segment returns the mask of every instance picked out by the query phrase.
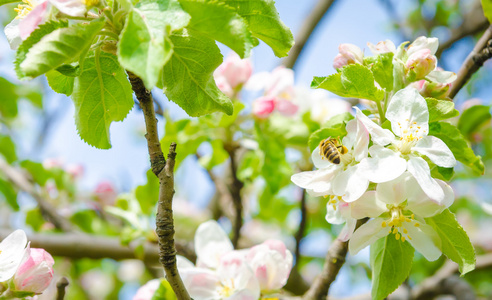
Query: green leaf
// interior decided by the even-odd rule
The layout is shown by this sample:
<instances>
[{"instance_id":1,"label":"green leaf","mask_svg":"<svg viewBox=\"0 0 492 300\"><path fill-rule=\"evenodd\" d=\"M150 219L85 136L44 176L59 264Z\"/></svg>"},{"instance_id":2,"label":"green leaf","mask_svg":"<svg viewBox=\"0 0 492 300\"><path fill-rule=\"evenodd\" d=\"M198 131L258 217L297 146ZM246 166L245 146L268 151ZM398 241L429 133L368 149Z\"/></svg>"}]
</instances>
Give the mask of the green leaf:
<instances>
[{"instance_id":1,"label":"green leaf","mask_svg":"<svg viewBox=\"0 0 492 300\"><path fill-rule=\"evenodd\" d=\"M26 56L30 49L36 44L45 36L51 33L60 28L66 28L69 23L64 21L58 22L51 21L44 24L39 25L37 29L32 32L27 39L22 42L17 50L14 64L16 73L19 78L23 78L25 77L24 73L20 70L20 65L26 58Z\"/></svg>"},{"instance_id":2,"label":"green leaf","mask_svg":"<svg viewBox=\"0 0 492 300\"><path fill-rule=\"evenodd\" d=\"M47 180L52 177L52 175L49 171L45 169L41 163L35 162L29 160L25 160L20 162L20 166L28 171L31 175L33 179L38 185L43 186L45 185Z\"/></svg>"},{"instance_id":3,"label":"green leaf","mask_svg":"<svg viewBox=\"0 0 492 300\"><path fill-rule=\"evenodd\" d=\"M248 24L249 29L254 37L258 38L263 41L272 48L276 56L281 57L287 56L288 52L294 44L294 39L290 30L280 19L273 0L219 0L222 2L235 9L237 13L245 19Z\"/></svg>"},{"instance_id":4,"label":"green leaf","mask_svg":"<svg viewBox=\"0 0 492 300\"><path fill-rule=\"evenodd\" d=\"M330 118L323 126L323 128L318 129L310 135L308 142L309 148L311 152L318 146L321 141L325 139L330 137L335 138L341 138L347 134L345 127L347 122L354 118L350 113L343 113Z\"/></svg>"},{"instance_id":5,"label":"green leaf","mask_svg":"<svg viewBox=\"0 0 492 300\"><path fill-rule=\"evenodd\" d=\"M97 33L101 30L105 23L102 21L93 21L87 24L82 23L74 25L70 27L62 28L57 29L45 35L35 44L29 49L24 59L20 61L16 60L16 64L18 64L19 70L18 74L19 78L33 78L38 76L67 62L74 60L87 46L91 44L93 39Z\"/></svg>"},{"instance_id":6,"label":"green leaf","mask_svg":"<svg viewBox=\"0 0 492 300\"><path fill-rule=\"evenodd\" d=\"M191 16L184 12L176 1L161 0L159 1L145 1L141 2L134 8L129 13L124 27L120 35L117 53L119 61L124 68L134 73L142 79L148 90L152 89L158 81L161 70L171 56L173 50L173 46L169 38L171 28L176 30L186 26Z\"/></svg>"},{"instance_id":7,"label":"green leaf","mask_svg":"<svg viewBox=\"0 0 492 300\"><path fill-rule=\"evenodd\" d=\"M144 214L149 215L153 210L159 198L159 184L158 179L152 171L153 170L149 169L146 174L147 180L147 184L138 186L135 191L135 196L139 203L142 211Z\"/></svg>"},{"instance_id":8,"label":"green leaf","mask_svg":"<svg viewBox=\"0 0 492 300\"><path fill-rule=\"evenodd\" d=\"M45 223L45 221L41 213L39 208L36 207L26 212L25 220L26 224L27 225L31 226L31 228L35 231L40 231L42 227Z\"/></svg>"},{"instance_id":9,"label":"green leaf","mask_svg":"<svg viewBox=\"0 0 492 300\"><path fill-rule=\"evenodd\" d=\"M0 146L1 144L0 151L0 155L2 155L9 164L10 164L17 160L16 149L15 150L16 147L10 136L2 135L0 133ZM4 100L0 100L0 102L2 101L6 101Z\"/></svg>"},{"instance_id":10,"label":"green leaf","mask_svg":"<svg viewBox=\"0 0 492 300\"><path fill-rule=\"evenodd\" d=\"M373 300L382 300L398 288L409 275L413 261L414 249L408 242L401 242L400 240L396 240L394 235L390 234L385 237L378 240L370 247L370 257L372 272L372 290L371 292Z\"/></svg>"},{"instance_id":11,"label":"green leaf","mask_svg":"<svg viewBox=\"0 0 492 300\"><path fill-rule=\"evenodd\" d=\"M429 123L443 120L458 116L460 112L454 108L454 104L452 101L433 99L435 98L425 98L429 111Z\"/></svg>"},{"instance_id":12,"label":"green leaf","mask_svg":"<svg viewBox=\"0 0 492 300\"><path fill-rule=\"evenodd\" d=\"M16 85L15 85L6 79L0 76L0 89L2 93L2 98L0 101L0 115L5 118L13 118L17 116L18 112L18 107L17 103L19 98L16 92Z\"/></svg>"},{"instance_id":13,"label":"green leaf","mask_svg":"<svg viewBox=\"0 0 492 300\"><path fill-rule=\"evenodd\" d=\"M345 127L346 123L351 120L355 118L354 117L351 113L347 112L333 116L321 126L324 128L337 128L342 126Z\"/></svg>"},{"instance_id":14,"label":"green leaf","mask_svg":"<svg viewBox=\"0 0 492 300\"><path fill-rule=\"evenodd\" d=\"M459 265L461 276L475 269L475 251L468 236L456 219L455 215L447 209L441 213L431 218L426 218L426 223L433 227L441 238L442 244L442 251L447 257L455 262Z\"/></svg>"},{"instance_id":15,"label":"green leaf","mask_svg":"<svg viewBox=\"0 0 492 300\"><path fill-rule=\"evenodd\" d=\"M56 93L64 94L68 96L72 95L74 83L74 77L69 77L62 74L56 70L50 70L45 74L49 85Z\"/></svg>"},{"instance_id":16,"label":"green leaf","mask_svg":"<svg viewBox=\"0 0 492 300\"><path fill-rule=\"evenodd\" d=\"M113 121L122 121L132 109L134 102L133 102L131 86L124 71L120 66L115 55L97 51L90 53L84 61L83 70L80 76L75 78L74 87L72 96L75 106L75 119L78 132L81 138L90 145L103 149L111 148L109 128Z\"/></svg>"},{"instance_id":17,"label":"green leaf","mask_svg":"<svg viewBox=\"0 0 492 300\"><path fill-rule=\"evenodd\" d=\"M164 91L169 99L175 102L191 116L200 116L217 111L221 111L231 115L233 112L233 106L231 100L218 89L212 74L222 61L222 56L219 49L213 40L208 38L202 34L191 30L183 30L171 35L171 40L174 45L174 51L172 57L164 67L162 74L162 79Z\"/></svg>"},{"instance_id":18,"label":"green leaf","mask_svg":"<svg viewBox=\"0 0 492 300\"><path fill-rule=\"evenodd\" d=\"M252 48L257 44L255 40L252 36L244 19L232 8L224 4L217 1L203 0L180 0L182 7L192 16L191 21L188 27L224 44L232 49L242 58L249 56Z\"/></svg>"},{"instance_id":19,"label":"green leaf","mask_svg":"<svg viewBox=\"0 0 492 300\"><path fill-rule=\"evenodd\" d=\"M391 91L393 88L393 58L394 54L392 52L380 54L374 58L375 59L369 67L373 74L375 79L382 88L386 89L386 91Z\"/></svg>"},{"instance_id":20,"label":"green leaf","mask_svg":"<svg viewBox=\"0 0 492 300\"><path fill-rule=\"evenodd\" d=\"M57 68L56 67L56 71L60 72L62 74L69 77L75 77L80 76L81 70L80 66L78 64L74 65L68 64L64 64Z\"/></svg>"},{"instance_id":21,"label":"green leaf","mask_svg":"<svg viewBox=\"0 0 492 300\"><path fill-rule=\"evenodd\" d=\"M351 64L341 68L339 73L333 74L327 77L314 77L310 87L315 88L320 88L325 89L343 97L352 98L361 98L376 101L382 100L384 96L384 91L375 86L373 73L366 67L359 64Z\"/></svg>"},{"instance_id":22,"label":"green leaf","mask_svg":"<svg viewBox=\"0 0 492 300\"><path fill-rule=\"evenodd\" d=\"M169 282L165 279L160 279L160 284L159 286L152 297L151 300L176 300L177 298Z\"/></svg>"},{"instance_id":23,"label":"green leaf","mask_svg":"<svg viewBox=\"0 0 492 300\"><path fill-rule=\"evenodd\" d=\"M0 178L0 194L4 196L3 197L8 205L15 211L18 211L20 207L19 206L17 202L17 192L13 187L11 183Z\"/></svg>"},{"instance_id":24,"label":"green leaf","mask_svg":"<svg viewBox=\"0 0 492 300\"><path fill-rule=\"evenodd\" d=\"M224 146L222 141L218 139L216 139L209 142L212 148L212 153L207 155L203 156L199 159L199 163L205 168L209 170L216 166L221 164L226 161L229 157L229 156L228 152L224 150Z\"/></svg>"},{"instance_id":25,"label":"green leaf","mask_svg":"<svg viewBox=\"0 0 492 300\"><path fill-rule=\"evenodd\" d=\"M486 18L488 19L489 23L492 23L492 0L481 0L483 11Z\"/></svg>"},{"instance_id":26,"label":"green leaf","mask_svg":"<svg viewBox=\"0 0 492 300\"><path fill-rule=\"evenodd\" d=\"M475 132L479 127L481 125L485 122L491 120L492 116L490 112L490 106L479 105L475 105L465 110L461 116L458 123L458 127L461 132L464 136L469 137L471 133Z\"/></svg>"},{"instance_id":27,"label":"green leaf","mask_svg":"<svg viewBox=\"0 0 492 300\"><path fill-rule=\"evenodd\" d=\"M0 0L0 6L3 5L13 3L19 3L22 1L14 0Z\"/></svg>"},{"instance_id":28,"label":"green leaf","mask_svg":"<svg viewBox=\"0 0 492 300\"><path fill-rule=\"evenodd\" d=\"M464 137L456 126L443 122L435 122L429 124L429 134L435 136L439 138L447 145L454 155L456 159L465 165L471 168L474 173L481 176L484 172L484 165L480 157L475 155L473 151L468 144Z\"/></svg>"}]
</instances>

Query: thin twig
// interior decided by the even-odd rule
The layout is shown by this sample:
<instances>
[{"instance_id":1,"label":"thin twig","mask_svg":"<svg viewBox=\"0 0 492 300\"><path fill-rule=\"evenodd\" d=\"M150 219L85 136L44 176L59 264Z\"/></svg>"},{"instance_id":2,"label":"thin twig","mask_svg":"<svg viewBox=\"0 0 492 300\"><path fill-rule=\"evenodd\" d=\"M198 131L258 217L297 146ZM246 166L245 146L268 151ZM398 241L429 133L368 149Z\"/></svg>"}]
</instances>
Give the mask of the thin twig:
<instances>
[{"instance_id":1,"label":"thin twig","mask_svg":"<svg viewBox=\"0 0 492 300\"><path fill-rule=\"evenodd\" d=\"M449 96L452 100L456 95L467 82L474 73L482 66L484 62L492 56L492 52L487 45L492 38L492 25L487 28L487 29L477 43L469 55L468 55L457 74L457 78L452 84L450 88Z\"/></svg>"},{"instance_id":2,"label":"thin twig","mask_svg":"<svg viewBox=\"0 0 492 300\"><path fill-rule=\"evenodd\" d=\"M337 238L332 244L328 250L322 272L318 275L308 291L304 294L303 299L306 300L322 299L326 299L329 289L334 280L335 280L338 273L345 262L345 258L348 251L348 241L343 242ZM369 219L365 218L357 221L356 230Z\"/></svg>"},{"instance_id":3,"label":"thin twig","mask_svg":"<svg viewBox=\"0 0 492 300\"><path fill-rule=\"evenodd\" d=\"M68 279L66 277L62 277L57 283L56 286L57 292L56 296L56 300L64 300L65 296L66 290L65 290L69 283Z\"/></svg>"},{"instance_id":4,"label":"thin twig","mask_svg":"<svg viewBox=\"0 0 492 300\"><path fill-rule=\"evenodd\" d=\"M170 144L167 163L162 150L158 135L157 122L152 96L150 91L146 89L141 78L130 72L127 72L129 77L130 82L143 112L146 126L146 136L152 171L159 179L159 195L156 222L156 232L158 236L160 260L165 270L166 276L178 299L191 299L185 288L177 268L176 259L176 252L174 240L174 224L172 206L172 202L174 194L174 171L176 150L176 143Z\"/></svg>"},{"instance_id":5,"label":"thin twig","mask_svg":"<svg viewBox=\"0 0 492 300\"><path fill-rule=\"evenodd\" d=\"M237 161L236 156L238 147L233 146L225 146L226 150L229 154L230 158L230 166L232 181L230 185L230 192L235 210L234 221L234 225L232 241L234 248L237 248L240 236L240 232L243 224L243 220L242 216L243 206L241 195L241 191L244 185L244 184L237 176Z\"/></svg>"},{"instance_id":6,"label":"thin twig","mask_svg":"<svg viewBox=\"0 0 492 300\"><path fill-rule=\"evenodd\" d=\"M294 267L298 271L301 254L300 256L300 248L301 240L303 239L305 232L307 217L306 196L306 192L307 191L303 190L301 192L302 194L300 203L301 217L299 225L298 230L295 235L296 244L295 253L295 259L296 263Z\"/></svg>"},{"instance_id":7,"label":"thin twig","mask_svg":"<svg viewBox=\"0 0 492 300\"><path fill-rule=\"evenodd\" d=\"M10 181L18 188L23 191L31 195L37 203L39 207L40 211L44 218L53 224L59 230L67 232L72 231L72 226L70 222L58 214L55 207L45 200L32 182L19 170L11 166L2 158L0 158L0 172L4 174L7 178Z\"/></svg>"},{"instance_id":8,"label":"thin twig","mask_svg":"<svg viewBox=\"0 0 492 300\"><path fill-rule=\"evenodd\" d=\"M305 20L295 38L295 43L290 52L288 56L283 60L282 64L287 68L294 68L297 61L300 55L304 48L307 44L313 32L322 19L326 14L334 2L336 0L319 0L308 16Z\"/></svg>"}]
</instances>

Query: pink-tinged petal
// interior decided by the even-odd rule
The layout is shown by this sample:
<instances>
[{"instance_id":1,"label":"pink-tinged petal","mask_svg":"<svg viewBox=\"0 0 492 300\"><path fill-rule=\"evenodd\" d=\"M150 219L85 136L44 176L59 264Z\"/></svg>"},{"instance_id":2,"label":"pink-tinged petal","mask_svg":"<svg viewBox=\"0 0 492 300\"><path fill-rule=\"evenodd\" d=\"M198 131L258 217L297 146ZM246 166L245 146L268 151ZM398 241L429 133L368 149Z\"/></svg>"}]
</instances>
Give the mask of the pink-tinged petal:
<instances>
[{"instance_id":1,"label":"pink-tinged petal","mask_svg":"<svg viewBox=\"0 0 492 300\"><path fill-rule=\"evenodd\" d=\"M246 83L251 76L252 72L252 65L250 59L241 59L236 53L231 51L228 55L224 61L217 69L214 73L214 77L223 77L229 86L234 89L240 85Z\"/></svg>"},{"instance_id":2,"label":"pink-tinged petal","mask_svg":"<svg viewBox=\"0 0 492 300\"><path fill-rule=\"evenodd\" d=\"M15 19L5 26L4 31L4 32L9 43L10 47L12 50L16 50L18 47L22 42L22 40L20 36L19 27L20 19Z\"/></svg>"},{"instance_id":3,"label":"pink-tinged petal","mask_svg":"<svg viewBox=\"0 0 492 300\"><path fill-rule=\"evenodd\" d=\"M348 166L346 170L338 174L333 181L333 191L335 195L342 196L342 199L347 202L352 202L360 198L368 188L369 182L361 173L356 164L352 166Z\"/></svg>"},{"instance_id":4,"label":"pink-tinged petal","mask_svg":"<svg viewBox=\"0 0 492 300\"><path fill-rule=\"evenodd\" d=\"M217 291L220 286L220 279L218 275L214 272L208 269L198 268L185 268L187 269L179 270L179 272L185 286L191 297L195 299L212 300L218 299L220 296Z\"/></svg>"},{"instance_id":5,"label":"pink-tinged petal","mask_svg":"<svg viewBox=\"0 0 492 300\"><path fill-rule=\"evenodd\" d=\"M333 167L329 167L329 168L312 171L308 171L299 173L292 175L291 180L292 182L302 188L305 188L309 194L315 197L328 195L332 193L332 181L336 174L339 169Z\"/></svg>"},{"instance_id":6,"label":"pink-tinged petal","mask_svg":"<svg viewBox=\"0 0 492 300\"><path fill-rule=\"evenodd\" d=\"M395 205L396 206L400 204L406 200L408 192L407 187L407 182L412 176L407 171L400 176L394 180L378 184L376 188L376 195L379 200L387 204Z\"/></svg>"},{"instance_id":7,"label":"pink-tinged petal","mask_svg":"<svg viewBox=\"0 0 492 300\"><path fill-rule=\"evenodd\" d=\"M391 123L393 132L400 137L404 135L403 131L408 130L411 126L420 127L419 131L426 135L428 132L428 126L429 114L427 104L424 98L419 94L418 90L412 87L408 87L398 91L391 99L386 113L386 117Z\"/></svg>"},{"instance_id":8,"label":"pink-tinged petal","mask_svg":"<svg viewBox=\"0 0 492 300\"><path fill-rule=\"evenodd\" d=\"M430 169L426 161L420 157L410 157L407 163L407 170L411 173L427 196L438 203L442 203L444 198L444 194L443 190L439 184L431 177L430 173Z\"/></svg>"},{"instance_id":9,"label":"pink-tinged petal","mask_svg":"<svg viewBox=\"0 0 492 300\"><path fill-rule=\"evenodd\" d=\"M276 250L270 248L264 243L250 249L247 258L248 263L254 271L257 280L262 291L268 291L277 290L283 287L286 283L289 276L293 261L292 254L286 248L282 253Z\"/></svg>"},{"instance_id":10,"label":"pink-tinged petal","mask_svg":"<svg viewBox=\"0 0 492 300\"><path fill-rule=\"evenodd\" d=\"M356 226L357 220L352 218L350 218L346 220L346 223L339 235L338 238L341 241L345 242L349 240L352 236Z\"/></svg>"},{"instance_id":11,"label":"pink-tinged petal","mask_svg":"<svg viewBox=\"0 0 492 300\"><path fill-rule=\"evenodd\" d=\"M349 242L349 251L351 255L356 255L359 251L372 244L379 239L388 235L389 233L388 228L381 225L385 220L381 218L376 218L371 220L364 224L355 231L352 236Z\"/></svg>"},{"instance_id":12,"label":"pink-tinged petal","mask_svg":"<svg viewBox=\"0 0 492 300\"><path fill-rule=\"evenodd\" d=\"M292 102L288 100L278 100L276 103L276 110L282 114L286 116L292 116L296 114L299 109L299 107L295 104Z\"/></svg>"},{"instance_id":13,"label":"pink-tinged petal","mask_svg":"<svg viewBox=\"0 0 492 300\"><path fill-rule=\"evenodd\" d=\"M453 154L446 144L440 139L436 137L432 136L424 136L418 141L414 147L412 147L412 151L415 151L426 156L433 162L437 165L443 167L450 168L456 166L456 160Z\"/></svg>"},{"instance_id":14,"label":"pink-tinged petal","mask_svg":"<svg viewBox=\"0 0 492 300\"><path fill-rule=\"evenodd\" d=\"M234 92L232 88L225 77L218 75L220 76L214 76L215 82L217 86L224 94L230 98L232 98L234 94Z\"/></svg>"},{"instance_id":15,"label":"pink-tinged petal","mask_svg":"<svg viewBox=\"0 0 492 300\"><path fill-rule=\"evenodd\" d=\"M384 146L394 141L395 137L393 133L387 129L384 129L371 120L356 107L353 108L356 110L356 116L358 120L362 122L370 134L371 138L374 143L379 145Z\"/></svg>"},{"instance_id":16,"label":"pink-tinged petal","mask_svg":"<svg viewBox=\"0 0 492 300\"><path fill-rule=\"evenodd\" d=\"M429 49L432 54L435 54L438 48L439 43L437 38L428 38L424 36L421 36L416 39L408 46L407 51L407 55L409 56L418 51L424 49Z\"/></svg>"},{"instance_id":17,"label":"pink-tinged petal","mask_svg":"<svg viewBox=\"0 0 492 300\"><path fill-rule=\"evenodd\" d=\"M355 219L361 219L367 217L374 218L379 216L383 213L387 211L385 203L377 199L376 195L376 191L368 191L362 195L357 201L350 203L351 209L351 216Z\"/></svg>"},{"instance_id":18,"label":"pink-tinged petal","mask_svg":"<svg viewBox=\"0 0 492 300\"><path fill-rule=\"evenodd\" d=\"M283 93L287 92L289 93L293 91L294 81L294 71L290 69L281 66L276 68L271 72L271 76L270 80L267 84L265 90L265 94L271 96L277 97L282 95Z\"/></svg>"},{"instance_id":19,"label":"pink-tinged petal","mask_svg":"<svg viewBox=\"0 0 492 300\"><path fill-rule=\"evenodd\" d=\"M154 279L149 281L144 285L139 288L133 298L133 300L151 300L154 294L157 290L158 289L160 284L160 280L158 279Z\"/></svg>"},{"instance_id":20,"label":"pink-tinged petal","mask_svg":"<svg viewBox=\"0 0 492 300\"><path fill-rule=\"evenodd\" d=\"M205 265L210 268L218 268L220 260L223 255L233 250L232 243L225 232L216 221L210 220L200 225L195 234L195 249L198 259Z\"/></svg>"},{"instance_id":21,"label":"pink-tinged petal","mask_svg":"<svg viewBox=\"0 0 492 300\"><path fill-rule=\"evenodd\" d=\"M407 189L409 191L407 199L408 199L407 209L411 211L417 215L426 218L431 217L440 213L450 206L454 201L454 193L451 187L443 181L439 180L436 180L443 190L444 194L444 198L440 205L426 195L413 177L408 182L409 185Z\"/></svg>"},{"instance_id":22,"label":"pink-tinged petal","mask_svg":"<svg viewBox=\"0 0 492 300\"><path fill-rule=\"evenodd\" d=\"M272 250L276 251L281 254L281 255L284 259L286 256L286 252L288 251L285 245L282 241L273 239L270 239L262 243L262 244L267 246L270 250Z\"/></svg>"},{"instance_id":23,"label":"pink-tinged petal","mask_svg":"<svg viewBox=\"0 0 492 300\"><path fill-rule=\"evenodd\" d=\"M264 96L259 98L253 102L253 114L260 118L264 118L268 117L274 110L275 108L275 102L276 104L275 98L271 97Z\"/></svg>"},{"instance_id":24,"label":"pink-tinged petal","mask_svg":"<svg viewBox=\"0 0 492 300\"><path fill-rule=\"evenodd\" d=\"M27 242L27 238L25 232L19 229L13 232L6 237L0 244L0 282L6 281L13 277L19 265L23 259L25 254L25 249Z\"/></svg>"},{"instance_id":25,"label":"pink-tinged petal","mask_svg":"<svg viewBox=\"0 0 492 300\"><path fill-rule=\"evenodd\" d=\"M407 162L396 152L390 149L377 145L370 146L369 152L372 157L364 159L360 162L359 167L360 170L365 177L372 182L377 183L386 182L394 179L400 176L407 168Z\"/></svg>"},{"instance_id":26,"label":"pink-tinged petal","mask_svg":"<svg viewBox=\"0 0 492 300\"><path fill-rule=\"evenodd\" d=\"M432 227L426 224L416 221L408 223L404 221L403 226L408 232L407 235L411 237L411 239L407 239L408 242L429 261L433 261L438 259L441 255L441 241L438 235ZM415 226L416 223L419 226Z\"/></svg>"},{"instance_id":27,"label":"pink-tinged petal","mask_svg":"<svg viewBox=\"0 0 492 300\"><path fill-rule=\"evenodd\" d=\"M426 79L431 81L443 84L449 84L453 82L457 79L457 75L454 72L446 71L435 70L431 72L426 76Z\"/></svg>"},{"instance_id":28,"label":"pink-tinged petal","mask_svg":"<svg viewBox=\"0 0 492 300\"><path fill-rule=\"evenodd\" d=\"M47 0L52 4L61 12L67 15L74 17L84 17L87 11L87 7L86 6L82 0Z\"/></svg>"},{"instance_id":29,"label":"pink-tinged petal","mask_svg":"<svg viewBox=\"0 0 492 300\"><path fill-rule=\"evenodd\" d=\"M229 285L234 289L234 293L229 299L235 299L234 296L237 293L241 294L245 290L250 291L246 294L254 294L258 300L260 293L260 286L252 268L246 261L246 255L242 252L238 251L234 251L228 253L222 257L219 268L217 269L217 273L219 276L223 285ZM276 251L271 251L273 252L279 255Z\"/></svg>"},{"instance_id":30,"label":"pink-tinged petal","mask_svg":"<svg viewBox=\"0 0 492 300\"><path fill-rule=\"evenodd\" d=\"M19 31L21 39L24 40L44 21L47 10L48 5L48 1L44 1L39 3L19 22Z\"/></svg>"},{"instance_id":31,"label":"pink-tinged petal","mask_svg":"<svg viewBox=\"0 0 492 300\"><path fill-rule=\"evenodd\" d=\"M38 249L36 248L30 249L29 244L24 255L24 257L14 277L14 290L19 291L32 292L38 294L42 293L50 284L53 278L54 272L52 267L54 263L54 261L51 255L43 249Z\"/></svg>"}]
</instances>

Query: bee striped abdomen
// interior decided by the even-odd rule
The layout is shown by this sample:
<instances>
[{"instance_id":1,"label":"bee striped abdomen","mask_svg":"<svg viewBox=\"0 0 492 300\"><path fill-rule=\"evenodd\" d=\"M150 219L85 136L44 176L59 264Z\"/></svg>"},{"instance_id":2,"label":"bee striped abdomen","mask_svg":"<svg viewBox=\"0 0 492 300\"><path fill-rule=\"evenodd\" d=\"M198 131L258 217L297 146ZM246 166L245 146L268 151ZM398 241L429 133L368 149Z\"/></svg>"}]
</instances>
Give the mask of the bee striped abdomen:
<instances>
[{"instance_id":1,"label":"bee striped abdomen","mask_svg":"<svg viewBox=\"0 0 492 300\"><path fill-rule=\"evenodd\" d=\"M341 148L344 153L346 149L343 145L339 145L338 141L336 139L328 138L322 141L321 140L319 147L320 151L320 155L325 158L329 161L335 164L340 164L341 158L341 154L339 148Z\"/></svg>"}]
</instances>

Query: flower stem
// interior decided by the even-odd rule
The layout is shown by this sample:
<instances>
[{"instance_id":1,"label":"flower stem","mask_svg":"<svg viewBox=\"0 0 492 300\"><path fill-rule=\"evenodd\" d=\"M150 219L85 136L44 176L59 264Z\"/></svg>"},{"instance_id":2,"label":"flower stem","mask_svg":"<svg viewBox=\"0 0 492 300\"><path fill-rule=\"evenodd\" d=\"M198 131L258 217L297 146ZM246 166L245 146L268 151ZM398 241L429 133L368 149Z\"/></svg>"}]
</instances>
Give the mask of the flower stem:
<instances>
[{"instance_id":1,"label":"flower stem","mask_svg":"<svg viewBox=\"0 0 492 300\"><path fill-rule=\"evenodd\" d=\"M386 119L381 103L381 101L376 101L379 115L380 125L382 125L386 120Z\"/></svg>"}]
</instances>

